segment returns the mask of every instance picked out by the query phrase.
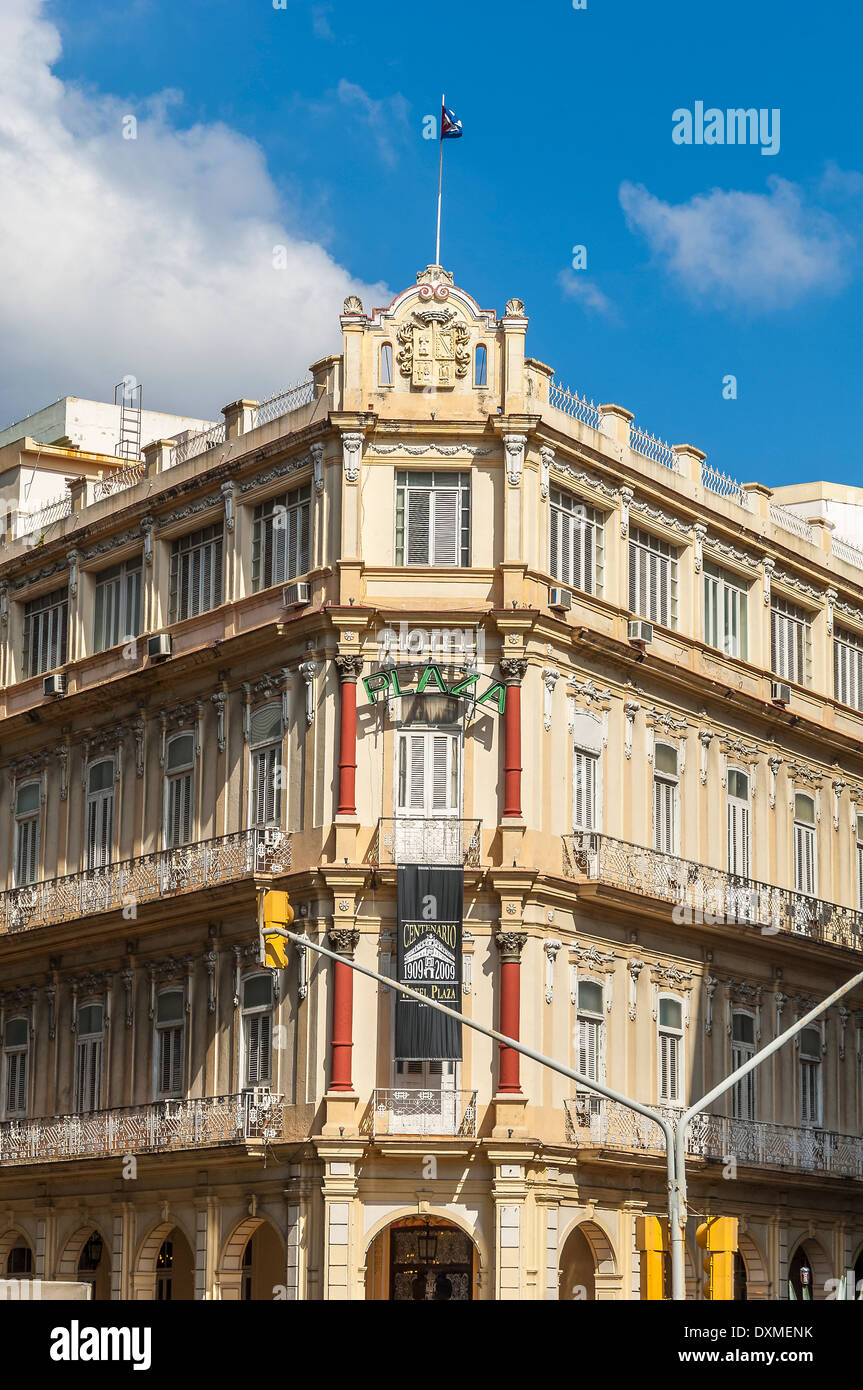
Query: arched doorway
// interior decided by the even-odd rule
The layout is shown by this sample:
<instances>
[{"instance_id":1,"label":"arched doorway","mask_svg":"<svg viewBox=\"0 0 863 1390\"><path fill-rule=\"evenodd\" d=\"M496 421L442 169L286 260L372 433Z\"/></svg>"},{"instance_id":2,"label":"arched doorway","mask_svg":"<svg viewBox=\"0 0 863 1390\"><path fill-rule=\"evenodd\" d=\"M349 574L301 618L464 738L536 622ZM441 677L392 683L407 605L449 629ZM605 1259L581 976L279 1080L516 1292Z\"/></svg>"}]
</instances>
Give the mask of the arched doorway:
<instances>
[{"instance_id":1,"label":"arched doorway","mask_svg":"<svg viewBox=\"0 0 863 1390\"><path fill-rule=\"evenodd\" d=\"M408 1216L394 1222L378 1233L368 1249L366 1263L366 1298L395 1301L471 1301L476 1297L477 1252L472 1238L453 1222L431 1214L427 1216Z\"/></svg>"},{"instance_id":2,"label":"arched doorway","mask_svg":"<svg viewBox=\"0 0 863 1390\"><path fill-rule=\"evenodd\" d=\"M191 1245L180 1228L170 1222L162 1222L152 1230L144 1240L139 1251L134 1279L134 1298L157 1301L190 1301L194 1299L194 1260Z\"/></svg>"},{"instance_id":3,"label":"arched doorway","mask_svg":"<svg viewBox=\"0 0 863 1390\"><path fill-rule=\"evenodd\" d=\"M561 1301L591 1301L615 1296L611 1286L616 1283L616 1263L613 1250L606 1234L596 1222L584 1221L577 1225L566 1238L561 1254L560 1267L559 1297Z\"/></svg>"},{"instance_id":4,"label":"arched doorway","mask_svg":"<svg viewBox=\"0 0 863 1390\"><path fill-rule=\"evenodd\" d=\"M92 1287L92 1300L97 1301L109 1301L111 1297L111 1266L109 1250L101 1230L95 1226L81 1226L67 1240L58 1265L58 1278L74 1282L89 1283Z\"/></svg>"},{"instance_id":5,"label":"arched doorway","mask_svg":"<svg viewBox=\"0 0 863 1390\"><path fill-rule=\"evenodd\" d=\"M225 1243L219 1274L220 1295L221 1300L272 1301L276 1295L276 1290L284 1287L286 1280L286 1256L283 1241L274 1226L266 1219L259 1217L248 1217L235 1228Z\"/></svg>"},{"instance_id":6,"label":"arched doorway","mask_svg":"<svg viewBox=\"0 0 863 1390\"><path fill-rule=\"evenodd\" d=\"M787 1298L792 1299L811 1301L824 1299L827 1295L827 1282L831 1276L830 1265L823 1250L818 1242L810 1239L799 1243L789 1260Z\"/></svg>"}]
</instances>

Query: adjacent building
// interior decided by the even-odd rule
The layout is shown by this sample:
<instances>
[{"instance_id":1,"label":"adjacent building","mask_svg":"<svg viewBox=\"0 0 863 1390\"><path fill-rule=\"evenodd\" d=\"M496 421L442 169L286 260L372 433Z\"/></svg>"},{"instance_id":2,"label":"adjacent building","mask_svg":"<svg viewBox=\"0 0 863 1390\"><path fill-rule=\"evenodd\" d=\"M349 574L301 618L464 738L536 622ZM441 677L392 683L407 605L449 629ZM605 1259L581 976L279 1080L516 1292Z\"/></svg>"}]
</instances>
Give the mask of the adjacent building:
<instances>
[{"instance_id":1,"label":"adjacent building","mask_svg":"<svg viewBox=\"0 0 863 1390\"><path fill-rule=\"evenodd\" d=\"M454 930L416 938L400 964L417 979L451 978L463 1012L653 1106L679 1110L860 968L863 912L863 490L822 485L777 492L718 473L694 445L669 446L635 426L626 408L583 400L524 350L529 319L517 298L497 317L431 265L385 309L344 302L341 352L311 365L309 380L263 403L242 397L195 430L183 419L130 462L115 443L26 437L3 442L10 519L0 557L0 811L5 889L0 895L0 1274L92 1281L96 1297L145 1299L638 1299L644 1292L638 1216L666 1213L659 1129L464 1026L459 1056L399 1056L394 996L343 962L397 974L398 894L430 868L456 874ZM688 1296L703 1296L694 1227L705 1213L739 1218L735 1297L785 1299L807 1265L819 1299L863 1260L863 993L850 996L706 1115L690 1135ZM259 926L267 889L287 889L301 929L345 961L290 948L285 969L265 965ZM42 506L21 516L21 488L36 472Z\"/></svg>"}]
</instances>

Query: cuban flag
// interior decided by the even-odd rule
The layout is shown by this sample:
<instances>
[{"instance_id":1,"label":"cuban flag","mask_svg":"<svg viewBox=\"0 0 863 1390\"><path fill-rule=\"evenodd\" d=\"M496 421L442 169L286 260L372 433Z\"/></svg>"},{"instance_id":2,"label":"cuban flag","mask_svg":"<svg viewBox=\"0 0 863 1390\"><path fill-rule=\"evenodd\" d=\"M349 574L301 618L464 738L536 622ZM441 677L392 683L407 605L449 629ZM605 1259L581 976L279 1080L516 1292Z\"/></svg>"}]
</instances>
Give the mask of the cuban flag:
<instances>
[{"instance_id":1,"label":"cuban flag","mask_svg":"<svg viewBox=\"0 0 863 1390\"><path fill-rule=\"evenodd\" d=\"M441 139L454 138L461 138L463 134L462 126L462 122L457 119L453 111L442 105L441 122Z\"/></svg>"}]
</instances>

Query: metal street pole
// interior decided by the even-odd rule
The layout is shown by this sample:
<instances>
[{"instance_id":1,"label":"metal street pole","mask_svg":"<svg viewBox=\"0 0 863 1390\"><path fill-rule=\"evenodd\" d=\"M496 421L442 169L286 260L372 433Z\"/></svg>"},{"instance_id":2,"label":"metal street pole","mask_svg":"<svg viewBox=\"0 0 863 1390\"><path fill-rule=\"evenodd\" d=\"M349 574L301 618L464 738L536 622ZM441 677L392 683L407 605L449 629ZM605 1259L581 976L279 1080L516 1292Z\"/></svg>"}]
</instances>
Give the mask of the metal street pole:
<instances>
[{"instance_id":1,"label":"metal street pole","mask_svg":"<svg viewBox=\"0 0 863 1390\"><path fill-rule=\"evenodd\" d=\"M646 1117L658 1125L664 1136L666 1147L669 1234L673 1301L685 1301L685 1249L686 1205L685 1142L687 1128L692 1118L782 1047L786 1042L838 1000L863 981L863 972L858 973L705 1095L676 1120L670 1121L661 1113L587 1077L521 1042L428 998L420 992L387 977L283 927L267 926L266 934L289 939L301 947L308 947L373 979L386 988L402 993L515 1050L532 1060L621 1105Z\"/></svg>"}]
</instances>

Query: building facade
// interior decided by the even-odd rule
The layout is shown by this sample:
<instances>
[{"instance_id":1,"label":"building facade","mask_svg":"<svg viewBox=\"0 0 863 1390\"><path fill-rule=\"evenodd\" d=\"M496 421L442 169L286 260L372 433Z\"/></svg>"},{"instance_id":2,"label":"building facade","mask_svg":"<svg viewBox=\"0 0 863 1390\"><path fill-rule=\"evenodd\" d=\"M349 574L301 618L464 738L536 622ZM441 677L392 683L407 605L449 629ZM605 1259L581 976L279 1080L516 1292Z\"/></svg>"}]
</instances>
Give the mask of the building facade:
<instances>
[{"instance_id":1,"label":"building facade","mask_svg":"<svg viewBox=\"0 0 863 1390\"><path fill-rule=\"evenodd\" d=\"M312 365L310 381L263 404L243 398L224 408L222 424L147 443L139 463L25 438L4 445L9 497L26 467L66 477L56 508L9 526L0 555L0 809L6 890L0 896L0 1274L93 1280L96 1297L147 1299L636 1299L644 1295L638 1216L665 1214L665 1172L657 1128L465 1026L460 1057L397 1058L393 994L345 964L290 947L284 969L265 965L260 928L264 892L287 888L301 930L347 959L395 975L398 885L407 864L462 870L461 1010L652 1106L680 1110L860 968L863 913L863 555L805 494L735 483L689 444L671 448L634 426L629 411L569 393L525 348L528 319L516 298L498 318L432 265L384 310L345 301L341 352ZM739 1218L735 1297L784 1299L807 1265L819 1299L851 1268L863 1277L863 993L847 997L693 1126L689 1146L688 1296L703 1296L694 1227L707 1214Z\"/></svg>"}]
</instances>

